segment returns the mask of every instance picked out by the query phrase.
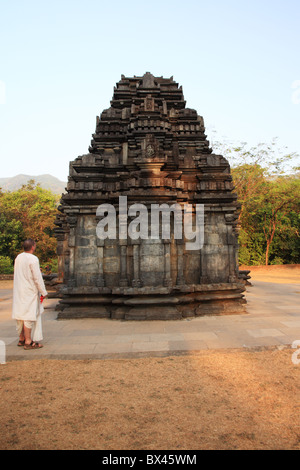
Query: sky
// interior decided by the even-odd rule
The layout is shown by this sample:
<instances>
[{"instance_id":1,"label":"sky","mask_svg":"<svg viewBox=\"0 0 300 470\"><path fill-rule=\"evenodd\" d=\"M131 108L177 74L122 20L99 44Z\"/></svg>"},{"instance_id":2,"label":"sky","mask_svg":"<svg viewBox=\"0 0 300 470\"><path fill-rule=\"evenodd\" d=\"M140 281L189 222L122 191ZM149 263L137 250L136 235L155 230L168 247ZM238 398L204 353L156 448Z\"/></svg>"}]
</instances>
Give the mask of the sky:
<instances>
[{"instance_id":1,"label":"sky","mask_svg":"<svg viewBox=\"0 0 300 470\"><path fill-rule=\"evenodd\" d=\"M215 141L246 142L252 146L278 138L278 145L286 148L286 152L300 152L300 0L159 0L146 1L128 0L54 0L50 2L42 0L0 0L0 138L1 178L22 174L32 175L51 174L66 182L69 171L69 162L88 152L98 115L110 106L114 87L122 76L141 76L148 71L156 76L171 77L182 86L187 107L194 109L204 118L206 133L212 146Z\"/></svg>"}]
</instances>

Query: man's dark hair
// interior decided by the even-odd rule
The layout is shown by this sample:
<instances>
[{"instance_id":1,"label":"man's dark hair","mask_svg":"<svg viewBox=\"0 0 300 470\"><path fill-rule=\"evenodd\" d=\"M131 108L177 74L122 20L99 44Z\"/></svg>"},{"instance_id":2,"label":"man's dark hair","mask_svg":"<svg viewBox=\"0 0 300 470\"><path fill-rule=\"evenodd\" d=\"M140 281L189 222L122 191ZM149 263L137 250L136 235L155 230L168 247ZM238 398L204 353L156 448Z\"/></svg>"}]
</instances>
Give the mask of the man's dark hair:
<instances>
[{"instance_id":1,"label":"man's dark hair","mask_svg":"<svg viewBox=\"0 0 300 470\"><path fill-rule=\"evenodd\" d=\"M30 238L28 239L26 239L23 244L24 250L26 252L30 251L35 244L36 244L34 240Z\"/></svg>"}]
</instances>

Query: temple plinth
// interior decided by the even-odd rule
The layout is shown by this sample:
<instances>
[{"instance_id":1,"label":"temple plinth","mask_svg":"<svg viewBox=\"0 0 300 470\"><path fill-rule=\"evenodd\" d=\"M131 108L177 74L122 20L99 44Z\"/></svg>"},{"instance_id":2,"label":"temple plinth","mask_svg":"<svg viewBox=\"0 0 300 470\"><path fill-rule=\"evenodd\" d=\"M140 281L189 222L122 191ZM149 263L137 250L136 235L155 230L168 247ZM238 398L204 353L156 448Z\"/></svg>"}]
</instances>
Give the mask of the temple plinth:
<instances>
[{"instance_id":1,"label":"temple plinth","mask_svg":"<svg viewBox=\"0 0 300 470\"><path fill-rule=\"evenodd\" d=\"M67 190L62 197L56 222L57 251L59 259L59 277L61 289L58 318L92 317L134 320L159 319L177 319L198 315L244 313L244 284L239 276L238 259L237 223L239 208L233 187L229 164L223 156L213 154L206 137L203 118L193 109L186 108L182 88L171 78L155 77L148 72L142 77L122 77L116 85L110 107L96 119L96 128L87 154L80 156L71 162ZM176 231L174 207L184 215L187 207L196 226L197 208L202 208L201 245L194 245L183 229L181 239ZM99 224L103 223L104 212L98 209L106 204L113 208L116 216L115 237L99 237ZM153 225L153 207L169 209L170 234L163 237L167 218L160 226ZM140 237L131 236L130 228L134 227L137 235L137 215L143 227ZM139 212L133 210L142 204L143 220Z\"/></svg>"}]
</instances>

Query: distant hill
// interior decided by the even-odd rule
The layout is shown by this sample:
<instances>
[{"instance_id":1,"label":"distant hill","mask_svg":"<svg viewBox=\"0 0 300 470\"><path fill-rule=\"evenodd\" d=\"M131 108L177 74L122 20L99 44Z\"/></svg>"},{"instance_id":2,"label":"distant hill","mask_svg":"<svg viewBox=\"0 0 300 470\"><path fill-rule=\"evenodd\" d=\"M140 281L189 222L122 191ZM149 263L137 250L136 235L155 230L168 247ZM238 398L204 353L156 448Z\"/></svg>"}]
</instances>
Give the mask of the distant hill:
<instances>
[{"instance_id":1,"label":"distant hill","mask_svg":"<svg viewBox=\"0 0 300 470\"><path fill-rule=\"evenodd\" d=\"M29 180L33 180L37 183L39 183L42 188L50 190L56 194L60 194L66 192L65 189L67 183L62 181L55 177L51 175L47 174L35 176L20 174L13 177L0 178L0 188L5 191L14 191L20 189L22 185L27 184Z\"/></svg>"}]
</instances>

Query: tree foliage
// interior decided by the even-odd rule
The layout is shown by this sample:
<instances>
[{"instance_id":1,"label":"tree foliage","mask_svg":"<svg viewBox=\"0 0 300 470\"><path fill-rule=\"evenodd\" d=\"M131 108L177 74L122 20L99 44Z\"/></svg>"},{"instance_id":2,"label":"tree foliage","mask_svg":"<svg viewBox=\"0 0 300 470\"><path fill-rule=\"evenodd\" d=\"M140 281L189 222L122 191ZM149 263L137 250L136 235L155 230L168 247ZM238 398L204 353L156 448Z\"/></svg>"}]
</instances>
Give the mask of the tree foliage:
<instances>
[{"instance_id":1,"label":"tree foliage","mask_svg":"<svg viewBox=\"0 0 300 470\"><path fill-rule=\"evenodd\" d=\"M276 147L276 139L270 144L260 144L255 148L248 150L245 143L238 146L222 149L231 164L233 180L241 207L239 218L240 228L239 240L240 244L239 260L241 264L251 265L270 264L287 264L300 263L300 218L299 214L300 204L300 174L297 168L289 169L289 163L296 158L296 154L286 154Z\"/></svg>"},{"instance_id":2,"label":"tree foliage","mask_svg":"<svg viewBox=\"0 0 300 470\"><path fill-rule=\"evenodd\" d=\"M57 211L58 197L51 192L42 188L31 179L27 184L17 191L7 192L0 190L0 256L9 257L12 261L22 250L22 244L25 238L33 238L37 244L36 254L43 264L56 257L56 240L53 232L55 219Z\"/></svg>"}]
</instances>

